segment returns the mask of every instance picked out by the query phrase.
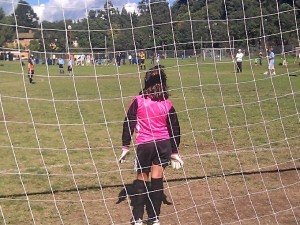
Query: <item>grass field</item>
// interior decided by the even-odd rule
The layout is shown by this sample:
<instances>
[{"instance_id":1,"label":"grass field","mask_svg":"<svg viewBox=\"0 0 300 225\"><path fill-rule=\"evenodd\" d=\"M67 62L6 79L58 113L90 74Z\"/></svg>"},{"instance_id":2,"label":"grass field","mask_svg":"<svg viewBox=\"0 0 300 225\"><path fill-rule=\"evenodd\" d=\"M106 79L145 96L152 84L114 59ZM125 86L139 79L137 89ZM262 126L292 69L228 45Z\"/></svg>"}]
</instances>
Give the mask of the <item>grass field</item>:
<instances>
[{"instance_id":1,"label":"grass field","mask_svg":"<svg viewBox=\"0 0 300 225\"><path fill-rule=\"evenodd\" d=\"M184 170L175 171L168 167L165 174L165 193L173 205L163 205L161 219L162 224L300 224L300 177L299 173L300 159L299 142L300 126L300 66L291 58L287 67L276 66L276 75L271 77L263 74L267 68L266 60L263 66L255 66L253 61L248 59L243 61L243 73L235 73L232 61L204 61L194 58L188 59L167 59L160 61L166 68L170 95L179 117L182 134L180 152L185 162ZM130 199L126 198L118 204L119 195L126 186L130 195L130 184L135 177L133 169L134 150L126 164L119 165L116 160L120 152L122 126L126 110L133 97L141 90L145 71L140 69L135 65L123 65L119 68L112 65L106 66L74 66L74 76L61 75L57 66L35 65L35 84L28 83L26 66L22 67L18 61L8 62L0 61L0 74L0 224L128 224L130 217ZM148 59L147 68L151 66Z\"/></svg>"}]
</instances>

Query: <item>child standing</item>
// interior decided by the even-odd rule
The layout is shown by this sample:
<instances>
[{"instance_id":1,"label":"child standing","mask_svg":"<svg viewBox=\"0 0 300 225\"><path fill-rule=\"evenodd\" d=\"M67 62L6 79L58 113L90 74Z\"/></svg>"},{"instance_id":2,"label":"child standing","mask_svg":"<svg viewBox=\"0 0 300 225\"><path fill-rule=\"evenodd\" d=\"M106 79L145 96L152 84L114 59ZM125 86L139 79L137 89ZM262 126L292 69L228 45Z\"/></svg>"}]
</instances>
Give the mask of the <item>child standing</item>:
<instances>
[{"instance_id":1,"label":"child standing","mask_svg":"<svg viewBox=\"0 0 300 225\"><path fill-rule=\"evenodd\" d=\"M159 66L160 62L160 54L157 54L156 61L156 62Z\"/></svg>"},{"instance_id":2,"label":"child standing","mask_svg":"<svg viewBox=\"0 0 300 225\"><path fill-rule=\"evenodd\" d=\"M241 49L239 49L237 54L236 55L236 59L237 71L235 72L240 73L242 72L242 63L244 54L243 53Z\"/></svg>"},{"instance_id":3,"label":"child standing","mask_svg":"<svg viewBox=\"0 0 300 225\"><path fill-rule=\"evenodd\" d=\"M64 74L64 59L63 58L59 58L58 62L59 66L59 70L60 74Z\"/></svg>"},{"instance_id":4,"label":"child standing","mask_svg":"<svg viewBox=\"0 0 300 225\"><path fill-rule=\"evenodd\" d=\"M134 129L136 132L136 158L135 163L137 174L136 180L133 183L135 191L132 212L132 223L136 225L142 225L143 221L142 222L145 205L148 216L148 221L155 225L159 225L159 218L162 200L163 190L163 176L164 168L172 161L172 167L178 169L183 166L183 162L178 154L178 149L180 142L180 127L176 112L171 102L168 98L167 85L167 77L162 66L157 65L147 72L144 81L144 88L139 95L134 98L130 105L123 125L122 144L122 153L119 159L120 163L124 162L126 156L129 152L129 147ZM149 176L151 171L151 181Z\"/></svg>"},{"instance_id":5,"label":"child standing","mask_svg":"<svg viewBox=\"0 0 300 225\"><path fill-rule=\"evenodd\" d=\"M258 58L255 58L254 61L256 67L258 64Z\"/></svg>"},{"instance_id":6,"label":"child standing","mask_svg":"<svg viewBox=\"0 0 300 225\"><path fill-rule=\"evenodd\" d=\"M71 77L73 74L72 72L73 68L73 60L71 56L69 56L68 67L68 72Z\"/></svg>"},{"instance_id":7,"label":"child standing","mask_svg":"<svg viewBox=\"0 0 300 225\"><path fill-rule=\"evenodd\" d=\"M32 84L33 84L34 67L33 60L30 58L28 61L28 73L29 83Z\"/></svg>"},{"instance_id":8,"label":"child standing","mask_svg":"<svg viewBox=\"0 0 300 225\"><path fill-rule=\"evenodd\" d=\"M269 48L267 49L268 55L267 57L269 61L268 70L270 76L272 75L276 75L275 70L275 55L272 48Z\"/></svg>"},{"instance_id":9,"label":"child standing","mask_svg":"<svg viewBox=\"0 0 300 225\"><path fill-rule=\"evenodd\" d=\"M141 50L140 55L140 69L144 69L145 71L146 67L145 62L146 56L143 50L142 52Z\"/></svg>"},{"instance_id":10,"label":"child standing","mask_svg":"<svg viewBox=\"0 0 300 225\"><path fill-rule=\"evenodd\" d=\"M259 65L262 66L262 62L263 56L262 52L259 52Z\"/></svg>"}]
</instances>

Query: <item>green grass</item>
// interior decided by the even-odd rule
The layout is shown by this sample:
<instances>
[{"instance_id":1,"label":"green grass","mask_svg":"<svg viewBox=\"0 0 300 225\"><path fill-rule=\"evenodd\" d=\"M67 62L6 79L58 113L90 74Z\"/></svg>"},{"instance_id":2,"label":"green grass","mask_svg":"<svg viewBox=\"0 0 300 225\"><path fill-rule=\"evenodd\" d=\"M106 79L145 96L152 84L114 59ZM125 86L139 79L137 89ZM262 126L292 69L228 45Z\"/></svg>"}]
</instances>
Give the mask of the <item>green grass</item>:
<instances>
[{"instance_id":1,"label":"green grass","mask_svg":"<svg viewBox=\"0 0 300 225\"><path fill-rule=\"evenodd\" d=\"M106 66L74 67L75 76L61 75L57 66L35 65L35 85L29 85L25 67L20 66L19 62L1 62L0 73L0 133L0 191L1 195L0 204L9 223L14 224L32 220L23 193L41 193L29 198L43 200L42 192L63 191L59 198L77 201L76 188L97 188L131 182L134 176L132 169L133 154L129 157L130 163L122 166L122 180L116 158L120 151L122 125L126 110L133 97L140 91L145 71L139 71L136 65L122 65L119 69L112 65ZM262 67L256 66L245 59L242 74L236 74L231 61L204 61L192 58L183 60L167 59L162 61L167 73L170 97L177 111L181 126L182 139L180 150L186 162L186 174L176 174L172 177L210 176L245 171L255 171L259 168L269 170L277 166L290 167L299 166L300 153L299 148L300 73L299 67L291 58L288 67L276 66L276 76L270 77L263 74L267 67L266 61ZM31 208L38 219L45 217L42 203L32 203ZM51 223L52 219L57 216L54 209L48 209L46 224ZM71 208L62 211L65 215ZM106 198L117 198L108 194ZM151 67L149 59L146 67ZM60 203L64 209L64 203Z\"/></svg>"}]
</instances>

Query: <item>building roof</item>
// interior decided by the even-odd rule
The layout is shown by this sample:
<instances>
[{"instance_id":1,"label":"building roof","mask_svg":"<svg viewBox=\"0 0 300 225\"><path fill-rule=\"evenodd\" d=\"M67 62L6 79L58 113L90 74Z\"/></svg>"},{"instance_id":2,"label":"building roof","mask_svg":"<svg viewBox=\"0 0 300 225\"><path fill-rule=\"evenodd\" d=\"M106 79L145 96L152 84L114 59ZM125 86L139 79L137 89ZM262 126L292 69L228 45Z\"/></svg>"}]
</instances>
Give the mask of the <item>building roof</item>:
<instances>
[{"instance_id":1,"label":"building roof","mask_svg":"<svg viewBox=\"0 0 300 225\"><path fill-rule=\"evenodd\" d=\"M18 38L21 39L34 39L34 33L30 31L31 32L25 33L19 33Z\"/></svg>"}]
</instances>

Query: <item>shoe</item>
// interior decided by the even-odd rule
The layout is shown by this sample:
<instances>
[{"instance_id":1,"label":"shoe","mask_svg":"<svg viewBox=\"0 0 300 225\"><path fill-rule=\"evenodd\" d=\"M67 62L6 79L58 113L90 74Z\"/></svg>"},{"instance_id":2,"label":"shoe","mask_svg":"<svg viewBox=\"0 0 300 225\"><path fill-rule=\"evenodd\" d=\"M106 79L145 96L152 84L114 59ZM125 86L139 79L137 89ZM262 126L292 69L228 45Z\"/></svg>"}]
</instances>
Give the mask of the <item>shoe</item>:
<instances>
[{"instance_id":1,"label":"shoe","mask_svg":"<svg viewBox=\"0 0 300 225\"><path fill-rule=\"evenodd\" d=\"M134 225L143 225L143 221L140 219L136 220L133 220L131 224Z\"/></svg>"},{"instance_id":2,"label":"shoe","mask_svg":"<svg viewBox=\"0 0 300 225\"><path fill-rule=\"evenodd\" d=\"M158 219L157 219L153 221L152 225L160 225L160 223Z\"/></svg>"},{"instance_id":3,"label":"shoe","mask_svg":"<svg viewBox=\"0 0 300 225\"><path fill-rule=\"evenodd\" d=\"M160 225L160 223L158 219L154 219L156 220L147 220L147 225Z\"/></svg>"}]
</instances>

